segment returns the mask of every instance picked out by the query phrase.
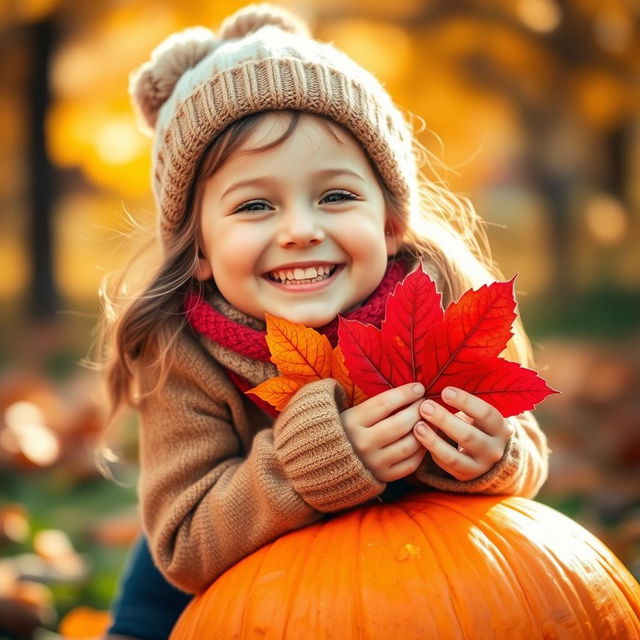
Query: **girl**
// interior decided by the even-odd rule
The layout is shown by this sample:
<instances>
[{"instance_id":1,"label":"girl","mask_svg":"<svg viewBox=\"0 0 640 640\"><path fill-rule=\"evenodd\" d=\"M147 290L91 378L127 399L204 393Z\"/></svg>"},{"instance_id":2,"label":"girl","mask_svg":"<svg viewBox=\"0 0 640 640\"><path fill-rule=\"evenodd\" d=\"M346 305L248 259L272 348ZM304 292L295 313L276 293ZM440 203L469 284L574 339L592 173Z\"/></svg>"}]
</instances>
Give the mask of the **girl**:
<instances>
[{"instance_id":1,"label":"girl","mask_svg":"<svg viewBox=\"0 0 640 640\"><path fill-rule=\"evenodd\" d=\"M303 386L279 416L245 390L277 374L265 344L265 312L316 328L335 342L338 315L380 325L387 295L421 261L441 289L446 305L468 288L499 277L477 241L478 221L468 205L419 175L410 127L377 80L332 46L312 40L300 20L275 7L254 4L226 19L217 35L202 28L171 36L132 78L133 99L153 137L153 185L159 213L157 236L163 259L140 294L108 301L109 335L108 384L113 410L133 404L140 414L141 477L140 490L144 527L156 565L169 581L185 592L199 592L234 563L281 534L381 496L388 484L405 479L428 490L535 495L547 474L547 450L544 438L530 413L508 421L483 400L459 389L446 389L444 398L460 412L454 414L423 398L424 388L416 382L395 388L348 409L338 383L330 378ZM519 326L509 354L527 365L527 340Z\"/></svg>"}]
</instances>

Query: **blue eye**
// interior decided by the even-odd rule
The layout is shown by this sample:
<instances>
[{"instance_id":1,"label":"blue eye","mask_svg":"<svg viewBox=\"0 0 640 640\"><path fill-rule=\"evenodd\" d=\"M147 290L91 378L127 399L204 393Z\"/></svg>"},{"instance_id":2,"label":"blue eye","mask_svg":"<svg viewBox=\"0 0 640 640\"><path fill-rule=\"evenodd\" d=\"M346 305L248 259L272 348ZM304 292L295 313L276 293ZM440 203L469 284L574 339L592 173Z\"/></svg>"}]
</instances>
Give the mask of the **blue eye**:
<instances>
[{"instance_id":1,"label":"blue eye","mask_svg":"<svg viewBox=\"0 0 640 640\"><path fill-rule=\"evenodd\" d=\"M242 212L244 211L249 212L262 212L268 209L258 207L268 207L267 202L259 200L255 200L242 204L239 208L235 209L233 213Z\"/></svg>"},{"instance_id":2,"label":"blue eye","mask_svg":"<svg viewBox=\"0 0 640 640\"><path fill-rule=\"evenodd\" d=\"M323 201L332 202L340 202L350 200L357 200L357 196L349 191L343 190L339 190L337 191L332 191L322 198Z\"/></svg>"}]
</instances>

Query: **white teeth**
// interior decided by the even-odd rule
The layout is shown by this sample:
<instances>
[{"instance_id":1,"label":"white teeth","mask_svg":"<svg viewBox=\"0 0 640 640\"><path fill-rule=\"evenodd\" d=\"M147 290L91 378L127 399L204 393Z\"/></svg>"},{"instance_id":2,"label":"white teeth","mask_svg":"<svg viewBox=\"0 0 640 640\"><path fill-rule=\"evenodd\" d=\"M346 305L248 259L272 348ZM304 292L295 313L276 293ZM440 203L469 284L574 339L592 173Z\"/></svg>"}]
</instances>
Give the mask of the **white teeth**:
<instances>
[{"instance_id":1,"label":"white teeth","mask_svg":"<svg viewBox=\"0 0 640 640\"><path fill-rule=\"evenodd\" d=\"M296 268L292 270L276 270L270 273L269 277L273 280L283 283L290 282L295 282L301 284L306 284L310 282L315 282L323 280L332 272L333 266L323 265L315 267L301 268Z\"/></svg>"}]
</instances>

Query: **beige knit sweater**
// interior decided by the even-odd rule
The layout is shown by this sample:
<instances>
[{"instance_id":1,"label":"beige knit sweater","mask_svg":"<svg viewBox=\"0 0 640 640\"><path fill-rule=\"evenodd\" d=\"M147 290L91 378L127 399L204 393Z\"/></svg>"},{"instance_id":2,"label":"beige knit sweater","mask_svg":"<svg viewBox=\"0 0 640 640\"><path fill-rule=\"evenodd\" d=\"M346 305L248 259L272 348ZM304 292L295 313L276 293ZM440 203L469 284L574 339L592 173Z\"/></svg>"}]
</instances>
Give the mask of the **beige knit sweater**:
<instances>
[{"instance_id":1,"label":"beige knit sweater","mask_svg":"<svg viewBox=\"0 0 640 640\"><path fill-rule=\"evenodd\" d=\"M304 385L275 421L260 410L235 387L221 368L221 363L257 383L277 374L272 364L250 361L186 330L177 341L175 360L162 393L141 403L141 470L140 489L144 526L154 558L160 570L176 587L189 592L201 591L230 566L278 536L321 519L324 515L358 505L379 496L385 488L360 462L347 438L338 415L345 407L342 390L333 378ZM427 457L415 476L429 490L534 496L547 475L547 443L533 416L527 413L514 420L516 428L503 457L489 472L471 482L460 482L443 472Z\"/></svg>"}]
</instances>

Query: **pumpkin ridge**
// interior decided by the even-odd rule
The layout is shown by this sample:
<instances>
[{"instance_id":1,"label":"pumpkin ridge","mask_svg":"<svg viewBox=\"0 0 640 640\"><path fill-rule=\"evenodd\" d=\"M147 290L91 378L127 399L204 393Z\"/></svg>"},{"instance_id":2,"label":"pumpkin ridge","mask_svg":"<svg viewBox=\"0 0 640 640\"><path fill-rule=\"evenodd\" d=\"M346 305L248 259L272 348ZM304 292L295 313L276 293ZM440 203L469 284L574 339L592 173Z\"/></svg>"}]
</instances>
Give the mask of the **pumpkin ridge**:
<instances>
[{"instance_id":1,"label":"pumpkin ridge","mask_svg":"<svg viewBox=\"0 0 640 640\"><path fill-rule=\"evenodd\" d=\"M595 549L594 550L597 556L597 560L616 585L624 595L631 595L635 594L637 599L626 598L630 604L635 614L640 620L640 585L627 579L629 576L621 575L615 570L615 562L618 560L611 550L594 536ZM608 553L604 558L600 547L604 547ZM640 639L640 630L639 628L637 638ZM603 560L606 560L606 566L603 565ZM589 541L590 546L592 541Z\"/></svg>"},{"instance_id":2,"label":"pumpkin ridge","mask_svg":"<svg viewBox=\"0 0 640 640\"><path fill-rule=\"evenodd\" d=\"M281 593L283 600L278 603L279 614L285 616L282 620L282 638L288 637L287 630L291 623L291 612L298 609L296 595L296 586L302 582L301 578L308 569L309 559L313 559L315 555L313 550L322 534L325 522L321 520L310 524L292 533L306 529L308 534L312 536L310 540L307 540L304 549L293 557L289 557L289 561L285 565L286 549L286 538L292 534L290 533L283 537L278 538L266 548L264 563L270 571L269 560L273 560L273 564L277 567L285 566L283 578L276 578L284 581L284 589ZM256 637L256 629L252 628L243 629L243 633L240 638ZM251 593L246 600L251 601Z\"/></svg>"},{"instance_id":3,"label":"pumpkin ridge","mask_svg":"<svg viewBox=\"0 0 640 640\"><path fill-rule=\"evenodd\" d=\"M555 572L553 583L549 588L554 590L553 595L554 599L561 597L564 603L564 609L568 615L563 615L563 610L555 606L553 613L557 630L565 618L569 618L573 615L584 621L591 618L585 604L590 601L589 592L579 588L585 586L581 580L576 581L567 570L567 559L561 554L556 551L557 545L549 542L545 535L544 553L545 568L541 566L542 557L526 553L527 562L524 568L529 570L522 572L523 579L530 578L532 569L544 570L547 574L551 573L549 564ZM495 522L492 528L496 536L506 548L514 549L514 539L520 542L523 550L538 546L530 535L525 535L525 527L518 527L518 539L514 534L507 540L500 532L499 522ZM531 590L520 577L520 572L513 571L516 580L522 589L527 603L531 608L533 620L540 619L531 595ZM526 504L516 509L517 514L530 521L526 528L530 532L533 524L535 534L540 528L540 517L535 517L531 510L526 510ZM579 629L580 635L575 636L577 640L592 638L591 634L584 636L584 629ZM497 514L506 509L504 503L499 503ZM507 502L511 507L512 499L508 497ZM546 515L546 506L538 503L542 507ZM519 558L521 554L515 553L515 559ZM487 525L483 522L478 522L479 526ZM549 527L549 531L553 533L553 527ZM553 513L554 517L558 515L557 511ZM574 615L580 609L580 615ZM544 599L548 594L542 593ZM558 583L563 588L557 588ZM502 549L498 547L503 556Z\"/></svg>"},{"instance_id":4,"label":"pumpkin ridge","mask_svg":"<svg viewBox=\"0 0 640 640\"><path fill-rule=\"evenodd\" d=\"M441 574L447 576L448 570L444 563L430 537L429 532L435 529L440 529L435 520L432 513L433 504L440 506L438 500L430 494L419 492L421 493L410 494L410 498L416 498L416 500L411 500L408 505L401 503L391 503L390 507L395 506L412 521L422 534L432 553L433 558ZM452 597L451 582L447 577L446 584L449 588L447 592L447 604L452 614L459 614L457 599ZM461 627L457 615L452 615L451 618L457 621L456 637L450 636L447 640L469 640ZM430 526L425 526L416 519L416 511L423 518L428 521ZM419 564L419 569L424 580L427 581L431 579L431 575L426 575ZM437 628L437 616L431 615L433 626ZM450 629L449 634L454 631Z\"/></svg>"},{"instance_id":5,"label":"pumpkin ridge","mask_svg":"<svg viewBox=\"0 0 640 640\"><path fill-rule=\"evenodd\" d=\"M633 590L633 585L629 584L625 581L621 581L620 578L614 570L607 557L606 566L602 562L604 559L598 549L593 549L596 556L596 561L612 582L616 589L616 598L621 605L631 605L632 612L640 619L640 606L636 607L634 602L629 596ZM640 640L640 629L634 639L635 640ZM640 595L640 589L637 589L637 590Z\"/></svg>"},{"instance_id":6,"label":"pumpkin ridge","mask_svg":"<svg viewBox=\"0 0 640 640\"><path fill-rule=\"evenodd\" d=\"M513 546L512 539L507 539L502 533L499 525L490 514L504 505L500 503L487 511L488 519L478 519L472 523L491 545L494 557L498 554L503 563L501 565L501 572L509 575L511 579L518 586L518 598L526 609L530 625L535 625L536 617L536 607L525 579L527 571L519 571L513 565L514 559L510 559L505 550ZM518 513L532 520L531 514L517 509ZM464 517L464 513L452 508L451 504L445 506L459 513ZM522 540L529 543L529 539L523 535ZM562 568L555 562L554 563L561 573ZM508 498L510 507L512 498ZM510 590L515 593L515 588Z\"/></svg>"},{"instance_id":7,"label":"pumpkin ridge","mask_svg":"<svg viewBox=\"0 0 640 640\"><path fill-rule=\"evenodd\" d=\"M398 535L393 532L398 529L398 514L410 521L421 539L420 545L424 546L425 533L424 528L413 516L410 509L405 508L403 502L391 502L375 504L369 513L362 519L363 524L367 519L374 520L373 528L377 527L380 532L379 536L383 541L379 544L382 548L381 557L386 566L391 562L402 562L398 558ZM436 617L432 615L431 607L424 607L429 614L429 623L419 630L420 634L404 638L398 640L419 640L434 637L433 633L437 628L437 622ZM389 637L380 635L380 631L374 627L371 631L371 635L358 635L357 639L376 640ZM428 580L420 563L416 563L416 568L423 580ZM466 640L461 636L448 636L447 640ZM361 631L369 631L370 625L361 624ZM359 543L362 538L361 531L365 528L363 527L358 531ZM359 577L361 581L366 572L361 571ZM360 606L364 612L368 608ZM451 605L451 612L456 611ZM427 628L431 633L426 635ZM429 540L425 542L431 547ZM373 527L370 523L366 527ZM358 548L363 548L361 543Z\"/></svg>"},{"instance_id":8,"label":"pumpkin ridge","mask_svg":"<svg viewBox=\"0 0 640 640\"><path fill-rule=\"evenodd\" d=\"M355 574L357 577L357 587L355 591L358 595L358 601L354 608L354 610L356 621L356 628L362 629L364 625L362 618L363 604L362 594L363 590L362 577L361 560L360 556L356 552L355 557L356 570ZM367 514L361 510L357 510L357 524L359 525L356 529L356 549L362 548L361 546L365 519ZM376 518L379 519L379 514L378 510L375 510Z\"/></svg>"},{"instance_id":9,"label":"pumpkin ridge","mask_svg":"<svg viewBox=\"0 0 640 640\"><path fill-rule=\"evenodd\" d=\"M197 612L196 616L194 621L190 621L190 627L193 631L197 630L200 625L201 621L206 614L207 613L206 608L201 606Z\"/></svg>"},{"instance_id":10,"label":"pumpkin ridge","mask_svg":"<svg viewBox=\"0 0 640 640\"><path fill-rule=\"evenodd\" d=\"M499 565L501 574L506 567L511 578L515 578L519 588L510 590L517 595L516 599L521 606L526 605L528 621L535 620L533 608L526 596L517 574L510 565L509 559L495 543L489 534L479 526L480 521L470 516L468 510L458 508L445 500L439 495L434 495L432 500L425 500L425 509L421 515L429 520L434 531L444 529L440 520L428 507L438 507L441 514L452 513L462 522L469 526L470 531L474 529L481 533L483 548L492 548L492 562L496 563L495 553L499 552ZM478 620L478 612L475 608L469 616L462 615L468 608L466 600L454 599L452 609L456 616L456 621L471 619L474 629L468 633L463 626L459 628L462 640L473 640L477 637L476 628L486 629ZM451 574L451 566L441 564L439 554L434 546L434 553L445 575ZM451 580L446 581L450 587L450 593L455 590L457 583L457 575ZM483 575L476 571L476 577L481 580L475 584L482 584ZM475 552L478 548L477 543L471 546ZM489 613L489 625L493 617L493 613ZM457 557L457 551L451 553L452 558ZM489 530L493 533L495 529L491 526ZM473 562L468 565L474 567ZM464 565L460 561L458 565ZM523 628L528 624L522 624ZM489 637L484 634L483 638ZM490 509L483 512L487 513Z\"/></svg>"},{"instance_id":11,"label":"pumpkin ridge","mask_svg":"<svg viewBox=\"0 0 640 640\"><path fill-rule=\"evenodd\" d=\"M258 585L258 580L256 580L256 576L260 576L266 563L269 551L273 549L273 547L263 547L257 552L260 554L258 563L256 563L256 567L252 579L249 583L249 593L246 599L244 599L240 626L240 632L237 637L244 637L250 625L249 621L251 613L250 602L251 604L251 594ZM245 562L247 558L244 558L239 564Z\"/></svg>"}]
</instances>

